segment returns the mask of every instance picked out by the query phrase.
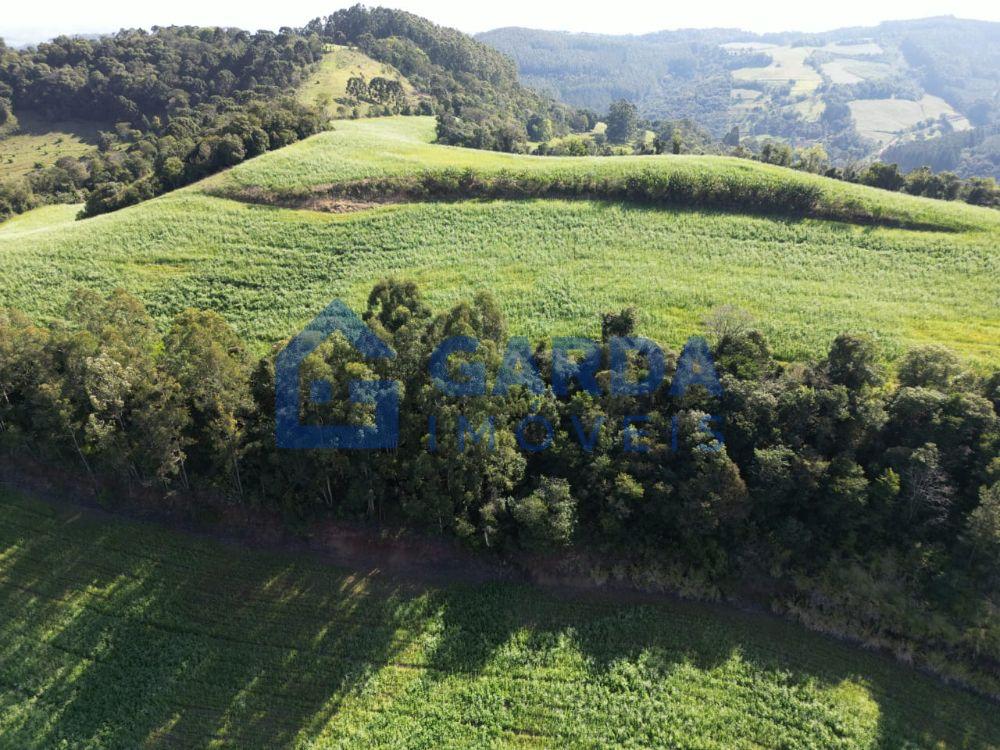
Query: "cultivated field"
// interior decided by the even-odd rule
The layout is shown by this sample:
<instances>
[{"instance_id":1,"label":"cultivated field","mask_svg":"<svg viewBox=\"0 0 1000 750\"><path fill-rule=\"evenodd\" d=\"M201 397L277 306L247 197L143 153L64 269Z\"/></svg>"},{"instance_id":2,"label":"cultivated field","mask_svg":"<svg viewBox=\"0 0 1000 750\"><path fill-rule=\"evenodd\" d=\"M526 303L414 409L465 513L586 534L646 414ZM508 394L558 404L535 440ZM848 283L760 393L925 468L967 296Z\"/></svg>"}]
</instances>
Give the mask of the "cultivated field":
<instances>
[{"instance_id":1,"label":"cultivated field","mask_svg":"<svg viewBox=\"0 0 1000 750\"><path fill-rule=\"evenodd\" d=\"M835 335L845 330L871 332L890 355L917 343L943 342L983 366L1000 363L1000 278L996 240L1000 224L999 213L868 189L751 162L709 157L543 159L436 146L424 142L434 124L419 117L340 123L337 130L251 161L209 182L112 214L76 223L61 214L49 227L29 216L0 227L0 305L12 305L44 318L57 317L70 292L79 285L108 290L120 284L142 298L163 322L188 305L218 310L261 350L294 332L335 296L361 305L375 280L389 274L414 278L438 310L485 288L494 293L516 332L538 337L598 332L600 312L637 304L643 332L676 346L700 329L701 318L717 305L733 304L753 312L783 359L821 356ZM484 171L593 170L621 173L635 163L704 175L739 169L751 180L801 180L820 185L828 202L859 201L887 216L940 227L920 231L835 222L663 208L604 202L552 200L488 201L400 204L339 215L250 204L204 194L203 190L235 194L259 183L267 190L308 193L314 185L462 166Z\"/></svg>"},{"instance_id":2,"label":"cultivated field","mask_svg":"<svg viewBox=\"0 0 1000 750\"><path fill-rule=\"evenodd\" d=\"M814 47L797 47L781 46L764 48L759 50L770 56L772 61L768 66L755 68L743 68L735 70L732 75L735 80L754 81L769 83L792 83L792 94L811 94L822 82L822 76L811 66L806 64L806 59L814 51Z\"/></svg>"},{"instance_id":3,"label":"cultivated field","mask_svg":"<svg viewBox=\"0 0 1000 750\"><path fill-rule=\"evenodd\" d=\"M822 65L823 73L829 77L835 84L850 84L859 83L865 80L884 78L890 76L894 70L889 65L882 63L849 59L838 59Z\"/></svg>"},{"instance_id":4,"label":"cultivated field","mask_svg":"<svg viewBox=\"0 0 1000 750\"><path fill-rule=\"evenodd\" d=\"M416 586L373 571L345 572L299 555L255 552L71 509L64 511L23 497L0 493L0 732L5 748L261 747L525 747L694 746L707 748L774 747L988 747L1000 744L1000 717L992 705L879 657L773 619L687 603L636 604L598 596L564 596L511 584Z\"/></svg>"},{"instance_id":5,"label":"cultivated field","mask_svg":"<svg viewBox=\"0 0 1000 750\"><path fill-rule=\"evenodd\" d=\"M863 136L882 143L887 143L924 120L938 118L943 115L948 118L954 130L967 130L970 126L968 120L959 114L945 101L932 95L926 94L918 101L895 99L856 100L848 103L858 131Z\"/></svg>"}]
</instances>

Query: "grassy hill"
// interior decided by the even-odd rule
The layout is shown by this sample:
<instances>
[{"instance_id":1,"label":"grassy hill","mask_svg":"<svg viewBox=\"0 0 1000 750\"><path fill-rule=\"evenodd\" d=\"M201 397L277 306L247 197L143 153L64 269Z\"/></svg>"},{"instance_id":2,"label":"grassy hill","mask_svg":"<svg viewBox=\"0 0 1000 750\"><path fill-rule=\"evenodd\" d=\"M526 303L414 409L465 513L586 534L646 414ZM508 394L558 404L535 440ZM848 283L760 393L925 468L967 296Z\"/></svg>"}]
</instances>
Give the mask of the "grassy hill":
<instances>
[{"instance_id":1,"label":"grassy hill","mask_svg":"<svg viewBox=\"0 0 1000 750\"><path fill-rule=\"evenodd\" d=\"M299 85L296 96L302 104L319 108L331 118L349 116L355 106L362 115L367 112L370 105L364 102L349 106L345 104L338 105L338 101L347 98L347 81L354 76L361 76L367 81L379 76L399 81L408 97L415 98L415 89L405 77L391 65L373 60L358 49L340 45L329 44L325 54L310 76Z\"/></svg>"},{"instance_id":2,"label":"grassy hill","mask_svg":"<svg viewBox=\"0 0 1000 750\"><path fill-rule=\"evenodd\" d=\"M43 317L57 316L70 292L79 285L107 289L122 285L142 297L161 321L189 305L217 309L261 348L294 332L334 296L360 305L375 279L392 273L420 281L432 305L444 306L481 287L493 290L515 330L531 336L596 333L600 312L633 304L640 308L642 331L677 346L699 328L700 318L717 305L732 304L752 311L785 360L819 355L839 331L869 331L892 354L918 342L941 341L983 365L1000 362L1000 328L997 241L1000 213L884 192L752 162L712 157L540 158L431 145L432 118L388 118L339 123L336 130L253 160L207 182L116 213L81 222L21 220L0 227L1 302ZM824 207L860 206L885 218L926 227L920 231L840 222L606 202L551 200L415 202L338 215L234 201L248 194L299 199L369 179L439 173L458 167L486 175L619 178L635 171L682 175L708 183L725 178L753 185L800 183L815 187Z\"/></svg>"},{"instance_id":3,"label":"grassy hill","mask_svg":"<svg viewBox=\"0 0 1000 750\"><path fill-rule=\"evenodd\" d=\"M349 572L300 554L252 551L3 493L0 498L0 730L4 747L57 747L421 747L691 746L706 747L995 747L1000 741L1000 721L994 706L883 659L770 618L682 602L631 603L595 595L570 597L513 584L419 586L373 571Z\"/></svg>"}]
</instances>

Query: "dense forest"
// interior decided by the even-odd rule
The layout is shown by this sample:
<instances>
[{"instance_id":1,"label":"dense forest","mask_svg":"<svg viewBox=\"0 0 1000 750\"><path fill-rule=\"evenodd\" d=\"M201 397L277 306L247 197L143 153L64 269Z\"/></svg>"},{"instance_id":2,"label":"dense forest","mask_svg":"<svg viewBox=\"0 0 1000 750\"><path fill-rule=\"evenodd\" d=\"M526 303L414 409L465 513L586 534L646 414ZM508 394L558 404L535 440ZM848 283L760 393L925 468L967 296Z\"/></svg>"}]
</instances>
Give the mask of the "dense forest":
<instances>
[{"instance_id":1,"label":"dense forest","mask_svg":"<svg viewBox=\"0 0 1000 750\"><path fill-rule=\"evenodd\" d=\"M196 180L222 168L318 132L323 125L317 113L302 107L287 95L324 50L321 40L288 30L252 34L234 29L172 27L125 31L96 39L62 37L23 51L0 50L0 109L10 124L18 112L30 111L52 119L98 119L115 125L101 135L96 151L81 159L61 158L54 166L36 170L24 183L0 186L0 214L23 210L37 200L71 202L86 199L85 216L129 205Z\"/></svg>"},{"instance_id":2,"label":"dense forest","mask_svg":"<svg viewBox=\"0 0 1000 750\"><path fill-rule=\"evenodd\" d=\"M516 62L525 83L582 108L603 112L615 101L623 98L636 103L642 115L652 117L690 118L720 135L729 125L730 92L732 85L729 72L736 68L766 63L766 59L754 53L729 54L719 46L741 35L733 30L695 30L657 33L636 37L615 37L596 34L571 34L509 27L480 34L476 38L510 55Z\"/></svg>"},{"instance_id":3,"label":"dense forest","mask_svg":"<svg viewBox=\"0 0 1000 750\"><path fill-rule=\"evenodd\" d=\"M936 172L951 171L962 177L990 177L1000 180L1000 123L972 129L967 131L946 134L936 138L914 141L891 147L882 153L881 158L886 161L899 164L905 172L925 166Z\"/></svg>"},{"instance_id":4,"label":"dense forest","mask_svg":"<svg viewBox=\"0 0 1000 750\"><path fill-rule=\"evenodd\" d=\"M574 554L590 560L620 561L645 583L715 598L750 588L768 590L780 606L815 625L920 655L923 663L1000 694L1000 622L990 598L1000 579L1000 375L969 372L948 350L935 345L912 350L890 374L872 343L859 336L839 335L821 361L791 367L774 361L766 340L738 310L718 310L705 322L709 345L694 338L681 352L665 351L637 336L634 308L603 315L601 343L561 345L510 338L496 302L484 292L441 313L431 310L412 283L388 280L374 286L362 318L396 353L394 360L366 361L337 333L305 359L298 374L302 408L285 416L311 424L372 424L373 407L348 402L350 380L396 380L400 399L397 447L376 451L280 450L275 441L275 354L257 361L217 313L187 309L161 335L141 304L125 292L75 294L62 321L41 327L13 310L0 314L0 448L11 462L19 456L56 463L79 473L102 502L128 503L129 488L155 487L178 503L205 503L213 496L235 504L279 510L293 526L326 517L368 520L453 536L476 548L508 556ZM430 365L437 344L452 336L476 337L478 347ZM330 398L311 400L312 385L329 382ZM479 391L442 385L470 380L484 379Z\"/></svg>"}]
</instances>

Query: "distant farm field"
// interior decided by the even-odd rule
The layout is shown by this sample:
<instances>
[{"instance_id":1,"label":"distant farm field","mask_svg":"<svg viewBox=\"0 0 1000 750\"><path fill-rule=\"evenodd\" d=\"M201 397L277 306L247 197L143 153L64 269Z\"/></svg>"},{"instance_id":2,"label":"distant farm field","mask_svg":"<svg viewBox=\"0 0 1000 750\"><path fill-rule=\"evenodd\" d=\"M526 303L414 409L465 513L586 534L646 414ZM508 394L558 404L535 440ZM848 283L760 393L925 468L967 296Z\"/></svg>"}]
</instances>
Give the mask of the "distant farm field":
<instances>
[{"instance_id":1,"label":"distant farm field","mask_svg":"<svg viewBox=\"0 0 1000 750\"><path fill-rule=\"evenodd\" d=\"M893 70L888 64L850 59L839 59L822 65L823 73L830 77L833 83L840 84L850 84L859 83L863 81L888 77L892 74Z\"/></svg>"},{"instance_id":2,"label":"distant farm field","mask_svg":"<svg viewBox=\"0 0 1000 750\"><path fill-rule=\"evenodd\" d=\"M266 748L587 747L891 747L988 748L1000 744L1000 717L992 704L915 673L901 665L766 616L680 602L631 603L598 595L566 597L519 584L419 586L369 569L347 572L301 554L256 552L0 492L0 735L4 748L155 748L166 747Z\"/></svg>"},{"instance_id":3,"label":"distant farm field","mask_svg":"<svg viewBox=\"0 0 1000 750\"><path fill-rule=\"evenodd\" d=\"M918 101L895 99L856 100L848 103L858 131L861 135L883 143L888 141L922 121L946 116L954 130L967 130L970 126L968 120L959 114L946 102L938 97L926 94Z\"/></svg>"},{"instance_id":4,"label":"distant farm field","mask_svg":"<svg viewBox=\"0 0 1000 750\"><path fill-rule=\"evenodd\" d=\"M769 83L792 83L792 94L811 94L822 82L822 76L812 67L806 64L806 58L814 51L813 47L792 47L782 46L762 48L758 50L771 56L772 62L768 66L756 68L741 68L733 71L733 78L738 81L742 80Z\"/></svg>"},{"instance_id":5,"label":"distant farm field","mask_svg":"<svg viewBox=\"0 0 1000 750\"><path fill-rule=\"evenodd\" d=\"M290 335L335 297L361 305L374 282L388 274L415 279L438 310L484 288L493 292L516 332L535 337L597 333L601 312L637 305L642 331L675 347L700 330L702 318L718 305L735 305L751 311L783 360L821 356L835 335L846 330L871 333L890 357L913 345L940 341L985 367L1000 362L1000 262L997 247L1000 213L889 193L744 161L711 157L537 158L436 146L425 141L434 121L420 117L339 123L337 130L248 162L203 184L103 217L72 223L62 215L47 228L37 223L0 225L0 301L43 318L57 317L74 287L125 287L142 298L161 322L188 306L217 309L263 352L272 343ZM802 180L820 186L827 201L856 201L883 214L940 228L913 230L826 221L579 200L464 201L399 204L340 214L248 204L203 193L238 194L249 187L292 192L374 176L463 167L487 173L507 169L520 174L548 170L620 175L636 167L684 171L709 181L728 171L748 180Z\"/></svg>"}]
</instances>

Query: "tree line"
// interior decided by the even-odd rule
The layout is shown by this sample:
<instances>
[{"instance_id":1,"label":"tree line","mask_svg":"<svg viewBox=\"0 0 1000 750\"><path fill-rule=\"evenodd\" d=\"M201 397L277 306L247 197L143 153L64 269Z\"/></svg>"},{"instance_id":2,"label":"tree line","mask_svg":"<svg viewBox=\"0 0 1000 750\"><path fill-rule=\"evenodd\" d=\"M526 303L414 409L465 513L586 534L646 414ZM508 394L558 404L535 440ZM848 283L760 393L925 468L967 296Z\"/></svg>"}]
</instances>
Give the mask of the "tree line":
<instances>
[{"instance_id":1,"label":"tree line","mask_svg":"<svg viewBox=\"0 0 1000 750\"><path fill-rule=\"evenodd\" d=\"M40 326L14 310L0 313L0 447L12 465L21 455L71 468L106 502L128 503L125 487L153 486L179 504L206 502L196 489L245 506L278 510L294 525L328 516L385 523L456 537L471 547L505 555L568 553L627 563L641 580L714 597L746 585L769 587L787 610L831 630L899 647L946 655L954 674L997 694L1000 634L994 605L1000 567L1000 374L970 373L950 351L933 345L910 351L890 374L868 338L843 334L820 361L790 365L775 362L765 337L735 311L718 311L705 323L721 388L670 389L680 354L666 351L664 385L649 393L607 395L610 339L636 335L637 310L604 314L596 380L605 390L596 396L573 379L564 395L514 386L503 395L444 396L428 370L428 359L439 342L450 336L473 336L480 342L477 353L454 355L448 365L454 379L480 363L492 388L509 342L506 323L495 300L483 292L440 313L430 309L413 283L387 280L374 286L362 315L368 326L397 353L393 360L365 361L337 334L302 362L300 418L306 423L371 425L372 408L348 401L351 380L396 380L401 401L398 447L380 451L279 450L275 438L275 350L257 359L221 317L210 311L184 310L161 332L139 301L122 291L75 293L61 320ZM543 341L529 350L546 383L553 382L552 345ZM310 385L329 381L333 399L310 400ZM639 357L629 363L638 380L647 366Z\"/></svg>"}]
</instances>

